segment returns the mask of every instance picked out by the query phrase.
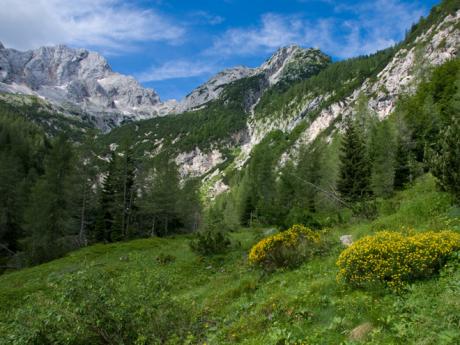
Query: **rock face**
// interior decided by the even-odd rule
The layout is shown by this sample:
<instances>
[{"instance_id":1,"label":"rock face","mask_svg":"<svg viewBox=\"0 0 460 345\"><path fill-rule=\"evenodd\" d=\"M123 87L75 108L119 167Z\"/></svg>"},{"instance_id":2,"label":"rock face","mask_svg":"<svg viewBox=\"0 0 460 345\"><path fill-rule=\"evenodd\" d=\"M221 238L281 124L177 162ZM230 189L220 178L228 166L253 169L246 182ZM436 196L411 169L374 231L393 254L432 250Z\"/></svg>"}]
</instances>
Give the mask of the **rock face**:
<instances>
[{"instance_id":1,"label":"rock face","mask_svg":"<svg viewBox=\"0 0 460 345\"><path fill-rule=\"evenodd\" d=\"M306 49L300 47L296 45L280 48L266 61L260 67L254 68L250 68L242 66L227 69L215 75L204 84L195 89L188 95L174 108L173 112L179 113L197 108L208 102L216 99L220 96L224 86L240 79L257 75L262 76L266 81L265 89L280 82L290 83L298 80L306 78L314 74L331 62L330 58L319 50L310 48ZM250 102L255 104L258 99L254 99Z\"/></svg>"},{"instance_id":2,"label":"rock face","mask_svg":"<svg viewBox=\"0 0 460 345\"><path fill-rule=\"evenodd\" d=\"M99 54L82 49L74 49L61 45L22 52L12 49L7 49L0 45L0 91L36 95L60 105L68 103L78 107L91 114L108 113L118 114L120 119L127 118L141 119L154 116L163 115L169 112L169 106L160 102L160 98L153 90L144 88L132 77L123 75L113 72L105 59Z\"/></svg>"},{"instance_id":3,"label":"rock face","mask_svg":"<svg viewBox=\"0 0 460 345\"><path fill-rule=\"evenodd\" d=\"M217 74L208 80L207 82L195 89L189 94L174 108L174 112L181 113L185 111L194 109L210 101L218 98L223 90L224 86L230 83L243 78L249 77L255 74L255 70L253 69L242 66L238 66L236 67L227 69Z\"/></svg>"}]
</instances>

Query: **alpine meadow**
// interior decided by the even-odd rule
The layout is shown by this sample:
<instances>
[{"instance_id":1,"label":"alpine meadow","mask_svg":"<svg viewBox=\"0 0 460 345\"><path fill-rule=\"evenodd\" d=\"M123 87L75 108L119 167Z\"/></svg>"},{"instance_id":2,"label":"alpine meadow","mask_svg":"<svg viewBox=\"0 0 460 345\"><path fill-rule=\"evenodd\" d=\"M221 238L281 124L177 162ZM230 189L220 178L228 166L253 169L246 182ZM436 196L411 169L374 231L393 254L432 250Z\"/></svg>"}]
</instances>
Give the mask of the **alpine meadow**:
<instances>
[{"instance_id":1,"label":"alpine meadow","mask_svg":"<svg viewBox=\"0 0 460 345\"><path fill-rule=\"evenodd\" d=\"M379 344L460 345L460 2L456 0L429 1L407 0L346 1L324 0L182 2L178 1L65 0L4 0L0 15L0 305L0 345L176 345L324 345Z\"/></svg>"}]
</instances>

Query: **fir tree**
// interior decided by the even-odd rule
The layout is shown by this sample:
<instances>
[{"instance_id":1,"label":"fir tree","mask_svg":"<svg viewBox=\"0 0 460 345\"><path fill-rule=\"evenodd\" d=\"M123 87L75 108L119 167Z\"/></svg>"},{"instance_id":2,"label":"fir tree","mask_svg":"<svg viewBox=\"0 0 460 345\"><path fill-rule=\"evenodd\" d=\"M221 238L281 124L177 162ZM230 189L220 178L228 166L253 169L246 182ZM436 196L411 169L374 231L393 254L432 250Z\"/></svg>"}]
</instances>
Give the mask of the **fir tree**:
<instances>
[{"instance_id":1,"label":"fir tree","mask_svg":"<svg viewBox=\"0 0 460 345\"><path fill-rule=\"evenodd\" d=\"M34 263L43 262L54 258L66 251L65 247L69 245L68 243L59 243L62 238L66 236L75 234L74 193L72 182L74 171L74 158L72 149L70 144L64 136L60 136L53 142L51 150L45 161L45 174L39 178L32 190L29 205L25 213L25 226L28 234L27 245L31 258Z\"/></svg>"},{"instance_id":2,"label":"fir tree","mask_svg":"<svg viewBox=\"0 0 460 345\"><path fill-rule=\"evenodd\" d=\"M457 117L453 117L451 123L442 133L439 145L442 148L434 159L432 164L433 168L432 170L434 175L438 178L439 182L443 189L451 193L459 203L460 201L460 121ZM460 96L458 104L460 106Z\"/></svg>"},{"instance_id":3,"label":"fir tree","mask_svg":"<svg viewBox=\"0 0 460 345\"><path fill-rule=\"evenodd\" d=\"M366 150L365 140L362 132L350 118L347 121L342 143L340 159L340 169L339 174L338 189L343 198L349 201L358 201L370 195L370 165Z\"/></svg>"},{"instance_id":4,"label":"fir tree","mask_svg":"<svg viewBox=\"0 0 460 345\"><path fill-rule=\"evenodd\" d=\"M394 130L391 124L387 119L374 127L371 133L370 154L372 158L371 184L374 195L382 197L387 197L393 194L395 177L395 156L396 146Z\"/></svg>"},{"instance_id":5,"label":"fir tree","mask_svg":"<svg viewBox=\"0 0 460 345\"><path fill-rule=\"evenodd\" d=\"M165 236L169 234L171 230L176 229L182 225L178 208L179 200L181 196L179 185L179 176L177 166L174 161L171 161L164 155L157 157L153 171L153 177L149 187L143 192L145 194L140 202L141 213L150 220L151 225L150 236L156 235Z\"/></svg>"},{"instance_id":6,"label":"fir tree","mask_svg":"<svg viewBox=\"0 0 460 345\"><path fill-rule=\"evenodd\" d=\"M112 151L106 175L102 183L100 194L99 210L98 212L95 233L95 237L96 241L103 241L108 242L120 240L122 238L121 219L122 207L121 209L119 201L120 193L118 165L118 158L115 152Z\"/></svg>"}]
</instances>

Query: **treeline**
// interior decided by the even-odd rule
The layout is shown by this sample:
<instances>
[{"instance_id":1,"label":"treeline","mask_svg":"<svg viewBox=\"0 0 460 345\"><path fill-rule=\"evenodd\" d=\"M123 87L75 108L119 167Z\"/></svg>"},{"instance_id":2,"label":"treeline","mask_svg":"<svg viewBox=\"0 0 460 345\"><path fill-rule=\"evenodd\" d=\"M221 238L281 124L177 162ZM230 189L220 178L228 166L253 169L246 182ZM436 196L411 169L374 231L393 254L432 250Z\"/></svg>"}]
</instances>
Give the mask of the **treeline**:
<instances>
[{"instance_id":1,"label":"treeline","mask_svg":"<svg viewBox=\"0 0 460 345\"><path fill-rule=\"evenodd\" d=\"M337 210L348 208L357 216L372 217L376 215L378 199L389 197L419 176L429 171L438 178L441 188L450 192L460 201L460 60L456 59L436 68L428 81L422 83L415 95L400 100L394 113L382 122L367 106L367 99L362 95L356 104L353 118L342 119L343 127L340 133L333 135L326 133L309 146L300 149L294 163L283 155L290 143L289 136L280 131L271 133L253 151L249 162L243 171L226 178L233 187L231 192L220 196L215 204L213 212L220 213L221 227L230 229L240 225L275 225L286 227L300 222L314 228L322 226L324 222L337 221L341 219L331 219L332 214L341 217Z\"/></svg>"},{"instance_id":2,"label":"treeline","mask_svg":"<svg viewBox=\"0 0 460 345\"><path fill-rule=\"evenodd\" d=\"M102 160L93 153L94 143L91 138L78 146L63 135L50 139L36 126L19 117L1 114L0 122L0 268L16 268L48 261L76 248L97 242L110 242L148 236L164 236L172 233L196 230L201 220L200 216L201 210L198 195L198 182L192 179L181 184L177 166L165 155L160 155L153 160L141 161L134 159L131 145L122 145Z\"/></svg>"}]
</instances>

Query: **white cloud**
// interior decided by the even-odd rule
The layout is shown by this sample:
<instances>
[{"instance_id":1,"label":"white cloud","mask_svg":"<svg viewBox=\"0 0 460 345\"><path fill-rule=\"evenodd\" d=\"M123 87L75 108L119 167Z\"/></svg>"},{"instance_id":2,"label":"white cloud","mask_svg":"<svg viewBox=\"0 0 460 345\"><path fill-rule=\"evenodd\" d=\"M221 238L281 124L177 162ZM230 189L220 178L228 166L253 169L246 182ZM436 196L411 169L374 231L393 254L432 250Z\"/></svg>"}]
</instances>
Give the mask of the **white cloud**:
<instances>
[{"instance_id":1,"label":"white cloud","mask_svg":"<svg viewBox=\"0 0 460 345\"><path fill-rule=\"evenodd\" d=\"M222 23L226 20L221 16L212 14L206 11L205 11L199 10L201 11L195 11L190 13L190 15L194 20L196 23L212 25L217 25Z\"/></svg>"},{"instance_id":2,"label":"white cloud","mask_svg":"<svg viewBox=\"0 0 460 345\"><path fill-rule=\"evenodd\" d=\"M337 5L335 9L335 13L346 12L353 12L354 19L343 20L338 17L330 17L311 20L298 15L283 15L270 13L262 16L259 25L255 27L229 29L222 35L216 38L212 46L204 54L214 56L256 55L265 52L270 52L277 48L291 44L295 44L320 48L330 54L343 58L372 53L395 44L402 36L405 30L409 28L412 23L416 22L424 12L424 9L395 0L377 0L352 7Z\"/></svg>"},{"instance_id":3,"label":"white cloud","mask_svg":"<svg viewBox=\"0 0 460 345\"><path fill-rule=\"evenodd\" d=\"M0 15L0 39L6 46L18 49L27 49L45 45L62 43L86 47L95 47L111 51L121 50L141 42L154 41L162 41L173 43L181 39L184 33L184 29L152 10L147 10L133 6L127 5L120 0L2 0Z\"/></svg>"},{"instance_id":4,"label":"white cloud","mask_svg":"<svg viewBox=\"0 0 460 345\"><path fill-rule=\"evenodd\" d=\"M211 63L212 64L201 62L195 62L183 60L177 60L168 62L162 65L153 67L147 71L136 76L142 82L146 82L166 80L171 79L186 78L200 76L212 73L216 71L217 67Z\"/></svg>"}]
</instances>

